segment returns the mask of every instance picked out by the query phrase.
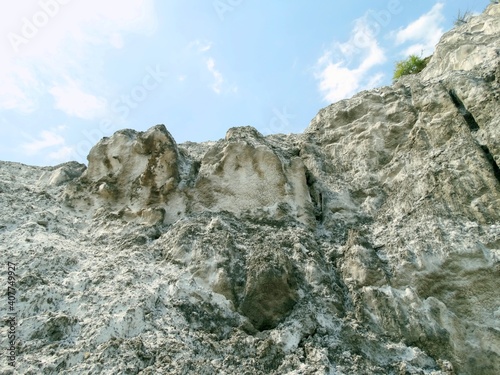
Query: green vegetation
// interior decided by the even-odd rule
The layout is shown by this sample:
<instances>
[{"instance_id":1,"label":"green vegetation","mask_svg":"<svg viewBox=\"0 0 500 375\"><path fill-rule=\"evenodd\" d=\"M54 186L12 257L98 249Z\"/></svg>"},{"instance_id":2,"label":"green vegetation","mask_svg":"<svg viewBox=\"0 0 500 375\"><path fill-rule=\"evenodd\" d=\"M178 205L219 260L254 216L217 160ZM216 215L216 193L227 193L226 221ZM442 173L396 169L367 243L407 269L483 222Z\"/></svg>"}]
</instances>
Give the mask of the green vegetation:
<instances>
[{"instance_id":1,"label":"green vegetation","mask_svg":"<svg viewBox=\"0 0 500 375\"><path fill-rule=\"evenodd\" d=\"M429 60L428 58L423 59L416 55L411 55L405 60L400 61L396 63L395 69L393 77L393 80L396 80L402 76L411 74L415 74L421 72L426 66Z\"/></svg>"}]
</instances>

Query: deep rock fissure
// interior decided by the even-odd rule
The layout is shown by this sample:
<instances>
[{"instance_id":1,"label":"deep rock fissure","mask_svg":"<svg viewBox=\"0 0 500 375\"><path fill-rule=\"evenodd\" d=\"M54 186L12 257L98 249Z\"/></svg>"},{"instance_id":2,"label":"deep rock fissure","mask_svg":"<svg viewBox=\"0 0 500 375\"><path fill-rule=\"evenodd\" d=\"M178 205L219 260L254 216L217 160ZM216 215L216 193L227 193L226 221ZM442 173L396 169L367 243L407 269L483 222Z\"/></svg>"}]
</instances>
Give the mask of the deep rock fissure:
<instances>
[{"instance_id":1,"label":"deep rock fissure","mask_svg":"<svg viewBox=\"0 0 500 375\"><path fill-rule=\"evenodd\" d=\"M454 90L449 90L448 92L452 101L457 108L459 112L464 118L471 132L477 132L480 128L473 115L467 109L463 103ZM488 146L480 144L476 141L483 152L487 160L491 166L496 179L500 182L500 168L495 160L488 147Z\"/></svg>"},{"instance_id":2,"label":"deep rock fissure","mask_svg":"<svg viewBox=\"0 0 500 375\"><path fill-rule=\"evenodd\" d=\"M324 217L323 212L323 208L324 204L322 192L318 192L315 186L316 181L314 177L310 171L306 171L306 183L309 190L309 194L314 207L314 215L317 222L323 222Z\"/></svg>"},{"instance_id":3,"label":"deep rock fissure","mask_svg":"<svg viewBox=\"0 0 500 375\"><path fill-rule=\"evenodd\" d=\"M495 175L496 179L500 182L500 168L496 162L488 147L485 145L480 145L481 148L486 158L492 167L494 175Z\"/></svg>"},{"instance_id":4,"label":"deep rock fissure","mask_svg":"<svg viewBox=\"0 0 500 375\"><path fill-rule=\"evenodd\" d=\"M472 131L478 131L480 128L478 124L473 116L467 109L463 103L454 90L449 90L448 92L452 101L458 110L459 112L464 118L471 132Z\"/></svg>"}]
</instances>

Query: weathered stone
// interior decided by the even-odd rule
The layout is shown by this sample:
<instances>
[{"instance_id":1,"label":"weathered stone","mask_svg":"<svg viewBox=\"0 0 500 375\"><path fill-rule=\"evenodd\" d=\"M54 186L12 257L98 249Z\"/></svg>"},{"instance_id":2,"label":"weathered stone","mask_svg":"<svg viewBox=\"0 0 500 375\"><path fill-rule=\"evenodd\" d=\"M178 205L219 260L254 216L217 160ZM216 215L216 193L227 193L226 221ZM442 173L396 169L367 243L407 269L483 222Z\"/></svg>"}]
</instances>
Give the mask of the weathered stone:
<instances>
[{"instance_id":1,"label":"weathered stone","mask_svg":"<svg viewBox=\"0 0 500 375\"><path fill-rule=\"evenodd\" d=\"M209 149L203 157L193 193L196 210L230 211L238 215L245 211L253 211L265 208L267 218L280 214L275 212L278 204L286 204L295 218L305 224L311 221L311 204L308 189L306 183L306 172L301 159L297 157L287 158L279 151L272 148L254 128L247 127L229 129L224 141Z\"/></svg>"},{"instance_id":2,"label":"weathered stone","mask_svg":"<svg viewBox=\"0 0 500 375\"><path fill-rule=\"evenodd\" d=\"M175 141L163 125L158 125L145 132L137 132L133 130L122 130L115 133L112 137L102 139L90 152L88 157L89 166L81 178L66 189L66 202L71 205L82 205L92 206L97 212L100 207L106 207L105 212L127 209L129 219L141 221L143 217L147 222L151 222L152 216L146 215L143 211L165 206L166 202L172 207L167 215L157 216L159 221L171 222L177 220L179 216L185 209L184 204L178 193L181 169L184 165L183 155L178 151Z\"/></svg>"},{"instance_id":3,"label":"weathered stone","mask_svg":"<svg viewBox=\"0 0 500 375\"><path fill-rule=\"evenodd\" d=\"M47 168L49 170L43 174L38 181L39 186L59 186L81 176L86 169L85 165L75 162L69 162L57 166L53 168Z\"/></svg>"},{"instance_id":4,"label":"weathered stone","mask_svg":"<svg viewBox=\"0 0 500 375\"><path fill-rule=\"evenodd\" d=\"M231 128L219 142L177 144L162 125L141 133L127 129L99 142L90 152L88 169L76 162L46 169L0 161L0 247L8 262L16 263L17 373L134 373L205 374L228 373L269 374L323 373L356 374L496 374L500 373L500 105L500 5L490 5L485 13L444 35L426 69L417 75L400 78L393 86L366 91L322 109L303 134L262 136L252 127ZM8 323L0 325L1 337L7 337ZM3 360L0 372L10 373Z\"/></svg>"},{"instance_id":5,"label":"weathered stone","mask_svg":"<svg viewBox=\"0 0 500 375\"><path fill-rule=\"evenodd\" d=\"M297 288L297 280L294 279L293 271L290 263L283 255L278 252L277 254L268 254L273 260L263 257L257 255L258 259L254 256L249 263L248 268L247 283L242 303L240 309L243 314L248 317L255 327L260 330L272 329L288 315L298 299Z\"/></svg>"}]
</instances>

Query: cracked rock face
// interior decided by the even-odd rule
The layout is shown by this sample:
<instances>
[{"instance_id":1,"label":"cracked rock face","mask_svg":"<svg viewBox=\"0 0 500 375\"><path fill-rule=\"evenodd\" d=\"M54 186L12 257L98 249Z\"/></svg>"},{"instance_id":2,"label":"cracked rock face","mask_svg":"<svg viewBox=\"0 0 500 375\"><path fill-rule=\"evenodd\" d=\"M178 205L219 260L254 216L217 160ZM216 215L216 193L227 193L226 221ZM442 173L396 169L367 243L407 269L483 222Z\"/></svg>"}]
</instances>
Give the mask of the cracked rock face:
<instances>
[{"instance_id":1,"label":"cracked rock face","mask_svg":"<svg viewBox=\"0 0 500 375\"><path fill-rule=\"evenodd\" d=\"M427 68L418 75L403 77L392 86L364 92L320 110L303 134L263 136L251 127L229 128L225 138L215 142L177 144L162 124L142 133L126 129L100 141L90 152L88 167L72 162L54 167L41 168L0 161L0 247L7 260L16 264L17 282L16 373L245 374L500 374L500 56L500 5L490 5L484 14L445 34ZM6 344L9 323L5 318L0 326L2 345ZM0 373L13 373L4 360L0 365Z\"/></svg>"}]
</instances>

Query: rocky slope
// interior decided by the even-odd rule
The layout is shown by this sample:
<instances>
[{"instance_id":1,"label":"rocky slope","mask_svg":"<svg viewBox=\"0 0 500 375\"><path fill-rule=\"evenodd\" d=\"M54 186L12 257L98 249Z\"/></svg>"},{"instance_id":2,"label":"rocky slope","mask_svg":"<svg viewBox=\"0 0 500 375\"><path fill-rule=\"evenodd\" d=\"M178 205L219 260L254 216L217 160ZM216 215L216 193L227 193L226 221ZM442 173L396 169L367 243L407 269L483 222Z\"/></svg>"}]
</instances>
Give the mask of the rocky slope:
<instances>
[{"instance_id":1,"label":"rocky slope","mask_svg":"<svg viewBox=\"0 0 500 375\"><path fill-rule=\"evenodd\" d=\"M90 152L88 168L75 162L54 167L40 168L5 162L0 163L0 247L5 260L0 275L7 284L7 261L16 263L16 368L10 367L4 354L0 366L0 374L386 374L500 374L500 5L490 5L484 13L444 35L427 68L421 74L402 78L392 86L364 92L321 110L303 134L263 136L251 127L231 128L220 142L176 144L164 126L156 126L144 133L126 129L100 141ZM7 348L11 326L7 314L1 314L1 347Z\"/></svg>"}]
</instances>

